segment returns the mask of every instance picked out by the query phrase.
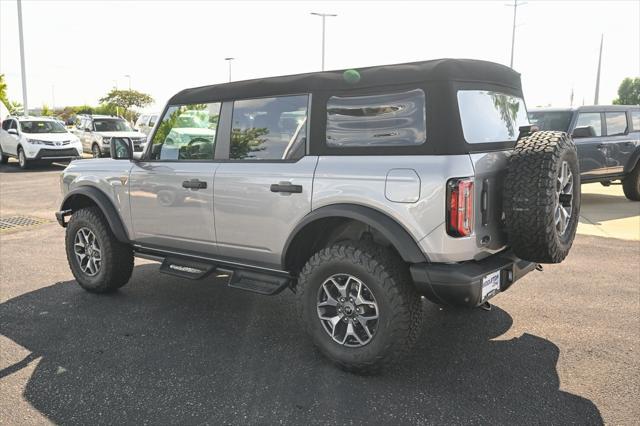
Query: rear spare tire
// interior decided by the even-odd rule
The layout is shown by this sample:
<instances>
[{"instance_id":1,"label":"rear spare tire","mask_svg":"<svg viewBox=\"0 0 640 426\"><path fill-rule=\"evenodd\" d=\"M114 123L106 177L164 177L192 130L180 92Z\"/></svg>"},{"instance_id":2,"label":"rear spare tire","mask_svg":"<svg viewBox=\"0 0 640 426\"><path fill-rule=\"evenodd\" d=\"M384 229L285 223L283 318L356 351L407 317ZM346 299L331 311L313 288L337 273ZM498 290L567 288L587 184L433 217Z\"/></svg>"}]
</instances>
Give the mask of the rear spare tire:
<instances>
[{"instance_id":1,"label":"rear spare tire","mask_svg":"<svg viewBox=\"0 0 640 426\"><path fill-rule=\"evenodd\" d=\"M547 263L560 263L568 254L573 242L578 224L580 205L580 179L576 147L570 137L565 132L539 131L519 139L509 160L507 173L504 184L503 201L508 242L518 257L534 262Z\"/></svg>"}]
</instances>

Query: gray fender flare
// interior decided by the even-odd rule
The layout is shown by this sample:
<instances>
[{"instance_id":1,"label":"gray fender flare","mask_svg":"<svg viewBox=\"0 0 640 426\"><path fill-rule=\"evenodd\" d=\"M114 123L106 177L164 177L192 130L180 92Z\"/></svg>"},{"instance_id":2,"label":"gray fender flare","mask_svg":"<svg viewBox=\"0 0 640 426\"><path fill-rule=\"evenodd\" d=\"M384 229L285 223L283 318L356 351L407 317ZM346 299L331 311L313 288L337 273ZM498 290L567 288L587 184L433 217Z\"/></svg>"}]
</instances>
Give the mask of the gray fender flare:
<instances>
[{"instance_id":1,"label":"gray fender flare","mask_svg":"<svg viewBox=\"0 0 640 426\"><path fill-rule=\"evenodd\" d=\"M359 205L347 204L335 204L316 209L305 216L296 226L289 236L282 252L282 265L286 265L287 254L291 244L300 231L310 224L319 219L337 217L352 219L357 220L374 228L380 232L396 249L404 261L411 263L418 263L427 262L428 260L408 231L396 221L385 214L372 208Z\"/></svg>"},{"instance_id":2,"label":"gray fender flare","mask_svg":"<svg viewBox=\"0 0 640 426\"><path fill-rule=\"evenodd\" d=\"M106 219L112 232L119 242L129 243L130 239L119 213L107 195L100 190L92 186L81 186L72 190L65 196L60 209L62 212L71 210L74 211L75 201L83 197L89 198L102 212Z\"/></svg>"}]
</instances>

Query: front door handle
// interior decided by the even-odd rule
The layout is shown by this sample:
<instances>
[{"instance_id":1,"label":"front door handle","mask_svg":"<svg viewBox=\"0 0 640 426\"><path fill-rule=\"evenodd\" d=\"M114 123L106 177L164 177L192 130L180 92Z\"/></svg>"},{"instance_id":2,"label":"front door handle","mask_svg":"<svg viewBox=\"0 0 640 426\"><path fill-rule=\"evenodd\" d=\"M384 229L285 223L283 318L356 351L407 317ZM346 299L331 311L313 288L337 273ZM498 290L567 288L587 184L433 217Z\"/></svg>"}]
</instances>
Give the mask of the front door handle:
<instances>
[{"instance_id":1,"label":"front door handle","mask_svg":"<svg viewBox=\"0 0 640 426\"><path fill-rule=\"evenodd\" d=\"M286 182L282 182L277 184L272 184L270 187L270 191L272 192L289 193L302 193L302 189L303 189L301 185L296 185Z\"/></svg>"},{"instance_id":2,"label":"front door handle","mask_svg":"<svg viewBox=\"0 0 640 426\"><path fill-rule=\"evenodd\" d=\"M201 181L197 179L192 179L188 181L183 181L182 186L183 188L192 189L206 189L207 187L207 182L205 181Z\"/></svg>"}]
</instances>

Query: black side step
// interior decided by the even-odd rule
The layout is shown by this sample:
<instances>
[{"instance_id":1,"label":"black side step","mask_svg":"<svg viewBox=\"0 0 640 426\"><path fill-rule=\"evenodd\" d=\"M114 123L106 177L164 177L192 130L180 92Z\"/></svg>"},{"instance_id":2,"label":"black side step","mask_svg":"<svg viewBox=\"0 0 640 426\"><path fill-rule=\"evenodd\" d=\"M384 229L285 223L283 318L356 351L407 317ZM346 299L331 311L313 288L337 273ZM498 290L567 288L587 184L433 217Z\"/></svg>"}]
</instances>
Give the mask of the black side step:
<instances>
[{"instance_id":1,"label":"black side step","mask_svg":"<svg viewBox=\"0 0 640 426\"><path fill-rule=\"evenodd\" d=\"M175 257L168 257L164 259L160 268L160 272L184 278L192 279L196 280L204 278L216 270L216 266L210 263L199 262Z\"/></svg>"},{"instance_id":2,"label":"black side step","mask_svg":"<svg viewBox=\"0 0 640 426\"><path fill-rule=\"evenodd\" d=\"M280 276L245 270L235 270L229 282L229 287L236 288L265 295L274 295L279 293L285 289L290 284L291 278L284 276Z\"/></svg>"}]
</instances>

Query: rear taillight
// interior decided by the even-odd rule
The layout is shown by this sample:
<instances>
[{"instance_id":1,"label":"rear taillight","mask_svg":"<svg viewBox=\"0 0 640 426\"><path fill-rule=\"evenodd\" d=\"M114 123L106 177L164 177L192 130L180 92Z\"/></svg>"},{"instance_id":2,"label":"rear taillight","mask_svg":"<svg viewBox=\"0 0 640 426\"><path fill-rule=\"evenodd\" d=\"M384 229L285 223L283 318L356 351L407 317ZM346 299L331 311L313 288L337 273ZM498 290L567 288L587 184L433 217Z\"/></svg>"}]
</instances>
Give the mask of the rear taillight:
<instances>
[{"instance_id":1,"label":"rear taillight","mask_svg":"<svg viewBox=\"0 0 640 426\"><path fill-rule=\"evenodd\" d=\"M471 178L457 178L448 180L447 187L447 233L452 236L457 237L463 237L471 235L473 231L474 203L473 188L473 182Z\"/></svg>"}]
</instances>

